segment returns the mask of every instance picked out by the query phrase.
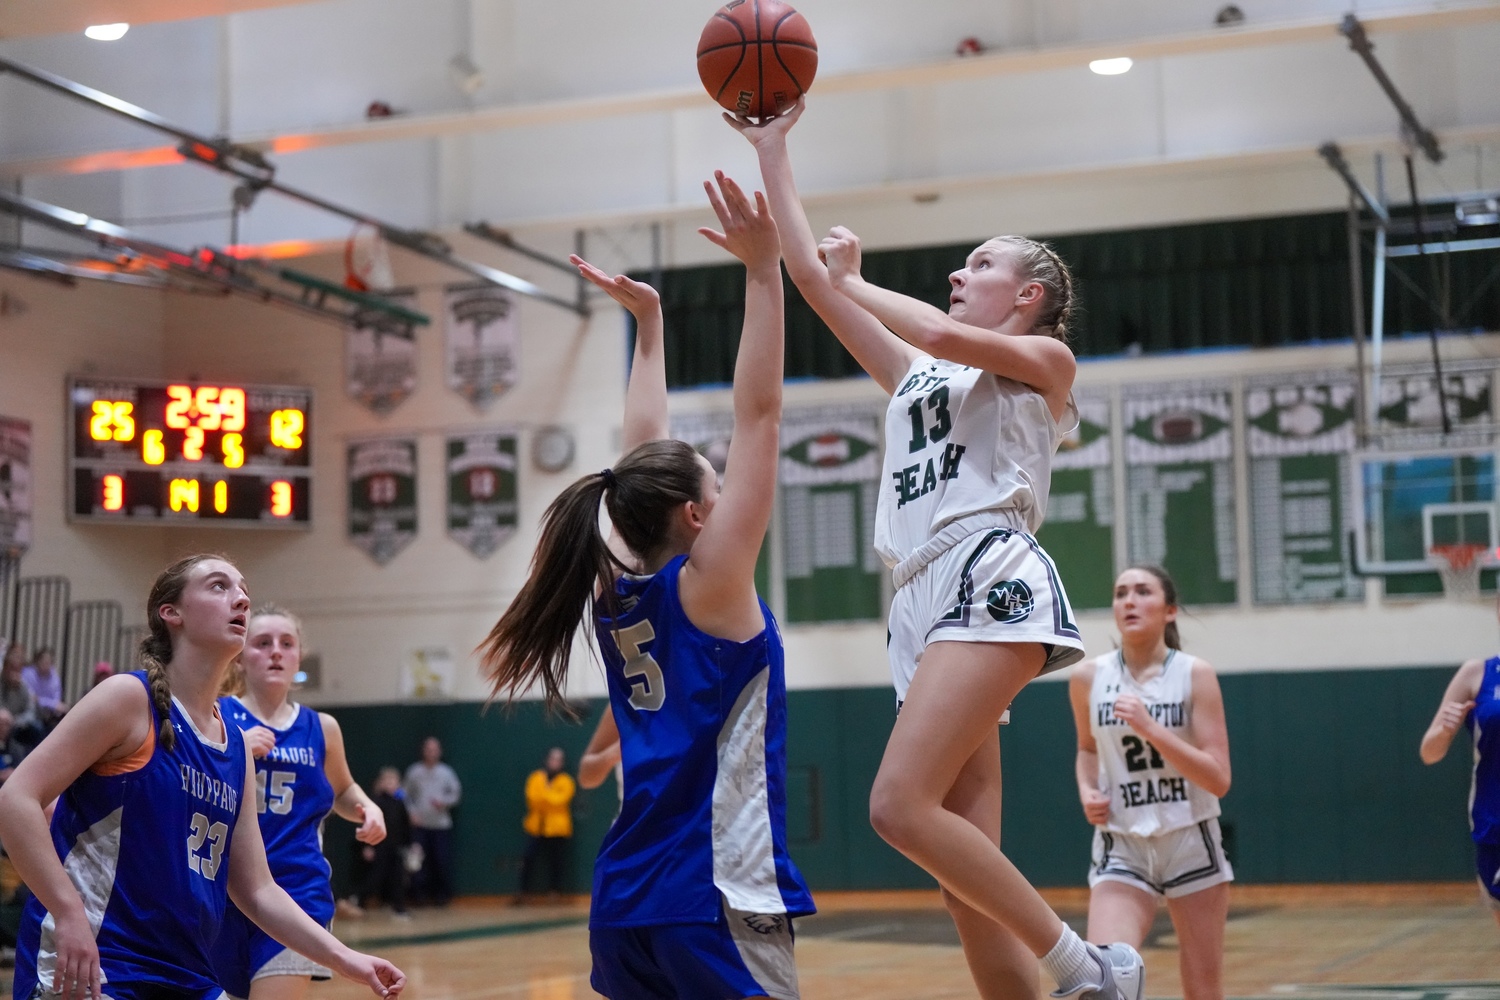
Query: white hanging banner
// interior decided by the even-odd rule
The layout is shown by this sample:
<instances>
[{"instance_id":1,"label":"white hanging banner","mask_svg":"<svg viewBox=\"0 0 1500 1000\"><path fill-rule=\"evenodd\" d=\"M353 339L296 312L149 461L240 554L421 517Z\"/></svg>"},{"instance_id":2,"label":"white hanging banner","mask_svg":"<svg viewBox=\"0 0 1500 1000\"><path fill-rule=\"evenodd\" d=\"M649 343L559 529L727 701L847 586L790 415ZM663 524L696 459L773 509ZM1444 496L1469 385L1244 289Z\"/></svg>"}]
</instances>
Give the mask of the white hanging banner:
<instances>
[{"instance_id":1,"label":"white hanging banner","mask_svg":"<svg viewBox=\"0 0 1500 1000\"><path fill-rule=\"evenodd\" d=\"M487 285L448 287L444 299L445 333L445 379L448 387L481 409L512 387L517 379L517 360L519 337L516 301L506 289Z\"/></svg>"}]
</instances>

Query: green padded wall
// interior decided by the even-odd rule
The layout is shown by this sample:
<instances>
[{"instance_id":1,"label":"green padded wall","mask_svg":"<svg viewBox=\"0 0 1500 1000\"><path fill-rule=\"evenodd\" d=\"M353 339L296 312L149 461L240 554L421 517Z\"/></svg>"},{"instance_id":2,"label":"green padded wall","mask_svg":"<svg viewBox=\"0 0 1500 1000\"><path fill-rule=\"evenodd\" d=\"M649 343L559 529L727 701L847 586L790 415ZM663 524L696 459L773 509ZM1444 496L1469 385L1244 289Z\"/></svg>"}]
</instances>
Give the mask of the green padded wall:
<instances>
[{"instance_id":1,"label":"green padded wall","mask_svg":"<svg viewBox=\"0 0 1500 1000\"><path fill-rule=\"evenodd\" d=\"M1428 769L1419 762L1416 747L1451 673L1451 667L1244 674L1222 677L1232 749L1234 784L1223 804L1227 846L1240 879L1250 882L1345 882L1467 879L1473 876L1465 815L1470 755L1461 741L1443 762ZM457 817L458 890L467 894L513 893L522 849L523 782L551 745L561 745L575 764L600 706L579 726L546 719L535 702L484 712L474 703L442 705L383 705L338 708L354 775L367 784L382 764L408 765L423 735L438 734L466 789ZM931 879L881 842L867 821L867 796L895 715L892 693L886 687L792 692L789 696L789 834L794 857L816 890L930 887ZM1002 738L1005 778L1003 842L1014 861L1039 886L1083 885L1091 835L1078 806L1072 774L1075 745L1065 683L1041 683L1024 689ZM574 884L586 892L593 853L613 816L616 802L613 781L578 798ZM353 827L334 818L326 840L340 889L346 884Z\"/></svg>"}]
</instances>

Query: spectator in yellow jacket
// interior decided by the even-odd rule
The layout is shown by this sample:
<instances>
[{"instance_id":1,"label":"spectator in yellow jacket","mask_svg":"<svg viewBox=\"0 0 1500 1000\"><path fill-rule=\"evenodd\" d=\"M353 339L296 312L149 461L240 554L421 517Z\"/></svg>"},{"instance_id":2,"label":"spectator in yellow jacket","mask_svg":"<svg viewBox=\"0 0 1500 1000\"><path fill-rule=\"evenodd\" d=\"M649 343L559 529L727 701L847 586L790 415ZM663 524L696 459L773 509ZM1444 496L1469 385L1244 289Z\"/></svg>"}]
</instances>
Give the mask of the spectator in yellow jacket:
<instances>
[{"instance_id":1,"label":"spectator in yellow jacket","mask_svg":"<svg viewBox=\"0 0 1500 1000\"><path fill-rule=\"evenodd\" d=\"M525 789L527 813L523 826L530 839L523 859L517 903L524 902L532 892L538 867L545 865L548 871L548 895L555 899L567 887L569 872L573 824L571 804L576 792L576 782L566 771L566 755L560 747L553 747L548 752L544 768L534 771L528 778Z\"/></svg>"}]
</instances>

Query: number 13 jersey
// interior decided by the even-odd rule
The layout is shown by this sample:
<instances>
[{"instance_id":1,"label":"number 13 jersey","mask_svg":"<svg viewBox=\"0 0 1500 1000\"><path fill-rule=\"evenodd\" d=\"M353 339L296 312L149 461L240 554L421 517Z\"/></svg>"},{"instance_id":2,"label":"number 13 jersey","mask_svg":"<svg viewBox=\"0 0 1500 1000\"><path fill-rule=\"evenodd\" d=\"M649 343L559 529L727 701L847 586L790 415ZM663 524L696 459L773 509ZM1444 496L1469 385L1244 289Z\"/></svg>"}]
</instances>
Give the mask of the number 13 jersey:
<instances>
[{"instance_id":1,"label":"number 13 jersey","mask_svg":"<svg viewBox=\"0 0 1500 1000\"><path fill-rule=\"evenodd\" d=\"M1110 832L1147 837L1178 830L1220 815L1220 799L1190 782L1159 754L1156 748L1114 715L1114 703L1121 694L1134 694L1158 723L1188 741L1192 716L1192 656L1170 649L1159 674L1144 683L1138 683L1125 666L1119 651L1097 657L1090 698L1091 730L1097 749L1100 787L1111 797L1109 818L1102 828Z\"/></svg>"},{"instance_id":2,"label":"number 13 jersey","mask_svg":"<svg viewBox=\"0 0 1500 1000\"><path fill-rule=\"evenodd\" d=\"M602 843L595 865L590 925L603 927L721 922L724 906L752 913L804 915L814 911L810 894L786 848L785 690L783 648L775 619L762 602L764 631L746 643L712 637L694 626L681 607L678 584L687 556L678 556L652 576L620 576L615 587L618 616L610 618L604 601L598 602L596 627L622 752L623 794L620 811Z\"/></svg>"},{"instance_id":3,"label":"number 13 jersey","mask_svg":"<svg viewBox=\"0 0 1500 1000\"><path fill-rule=\"evenodd\" d=\"M915 361L892 396L886 415L883 478L877 504L875 547L888 566L895 567L949 524L977 513L1013 511L1009 526L1033 533L1041 526L1047 507L1053 456L1068 429L1059 427L1044 398L1031 387L986 371L923 355ZM1070 403L1068 418L1077 419Z\"/></svg>"}]
</instances>

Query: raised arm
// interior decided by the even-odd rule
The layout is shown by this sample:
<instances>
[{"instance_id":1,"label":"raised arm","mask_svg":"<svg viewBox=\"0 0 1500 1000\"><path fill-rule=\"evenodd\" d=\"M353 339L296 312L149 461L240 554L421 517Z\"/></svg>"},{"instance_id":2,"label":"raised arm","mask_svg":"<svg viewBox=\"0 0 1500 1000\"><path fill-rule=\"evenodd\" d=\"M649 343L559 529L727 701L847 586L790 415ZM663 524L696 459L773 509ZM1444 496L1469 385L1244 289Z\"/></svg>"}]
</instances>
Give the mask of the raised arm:
<instances>
[{"instance_id":1,"label":"raised arm","mask_svg":"<svg viewBox=\"0 0 1500 1000\"><path fill-rule=\"evenodd\" d=\"M1081 804L1087 820L1094 825L1102 825L1108 821L1110 796L1099 788L1099 768L1097 746L1091 727L1089 701L1095 670L1095 662L1089 659L1074 669L1069 677L1069 692L1077 739L1077 753L1075 759L1075 775Z\"/></svg>"},{"instance_id":2,"label":"raised arm","mask_svg":"<svg viewBox=\"0 0 1500 1000\"><path fill-rule=\"evenodd\" d=\"M1435 764L1446 755L1458 730L1463 727L1466 716L1473 709L1483 676L1484 662L1481 658L1464 662L1451 680L1431 724L1422 739L1419 750L1422 761L1427 765Z\"/></svg>"},{"instance_id":3,"label":"raised arm","mask_svg":"<svg viewBox=\"0 0 1500 1000\"><path fill-rule=\"evenodd\" d=\"M235 905L253 922L278 942L351 980L363 983L382 998L396 997L404 987L406 979L400 970L385 960L357 952L340 942L303 911L273 879L269 870L257 815L253 809L243 808L237 818L228 860L228 892ZM247 789L255 786L253 759L247 751Z\"/></svg>"},{"instance_id":4,"label":"raised arm","mask_svg":"<svg viewBox=\"0 0 1500 1000\"><path fill-rule=\"evenodd\" d=\"M784 344L784 320L777 230L763 195L756 193L753 204L733 180L716 171L717 188L704 184L723 230L700 229L706 238L731 252L746 265L746 298L743 328L736 361L733 385L734 424L721 491L681 573L679 590L684 611L693 623L711 634L735 641L746 641L763 631L764 623L754 585L754 568L772 515L779 450Z\"/></svg>"},{"instance_id":5,"label":"raised arm","mask_svg":"<svg viewBox=\"0 0 1500 1000\"><path fill-rule=\"evenodd\" d=\"M627 387L622 438L622 453L627 453L641 444L669 437L668 407L663 342L664 336L659 294L651 285L620 275L611 277L576 254L569 257L582 276L601 289L632 314L636 322L636 334L631 370Z\"/></svg>"},{"instance_id":6,"label":"raised arm","mask_svg":"<svg viewBox=\"0 0 1500 1000\"><path fill-rule=\"evenodd\" d=\"M1021 331L1005 333L964 323L937 308L906 295L865 282L860 273L862 251L858 237L845 227L836 227L819 243L819 252L826 261L832 287L879 320L899 338L927 354L980 369L1024 383L1046 398L1055 416L1062 414L1076 374L1076 359L1065 343L1052 337ZM975 255L994 252L983 247ZM1036 294L1041 294L1041 285L1033 284Z\"/></svg>"},{"instance_id":7,"label":"raised arm","mask_svg":"<svg viewBox=\"0 0 1500 1000\"><path fill-rule=\"evenodd\" d=\"M784 114L760 124L725 113L725 119L751 142L756 150L772 216L777 224L787 271L798 291L866 372L888 393L893 393L920 352L885 328L876 318L833 288L796 188L786 142L787 133L803 113L805 102L801 98Z\"/></svg>"}]
</instances>

